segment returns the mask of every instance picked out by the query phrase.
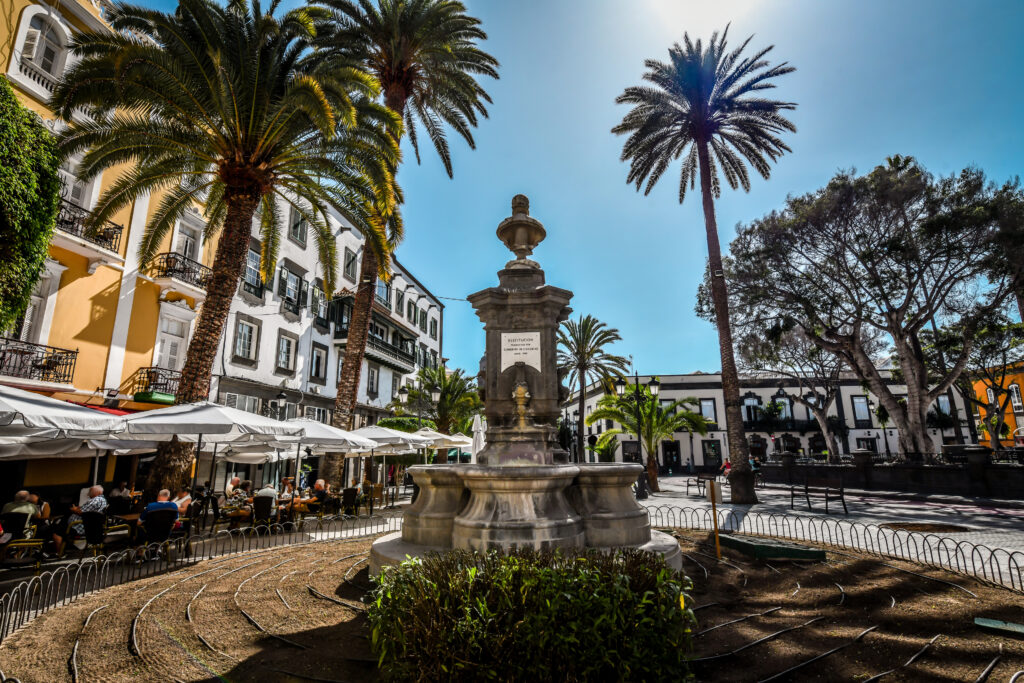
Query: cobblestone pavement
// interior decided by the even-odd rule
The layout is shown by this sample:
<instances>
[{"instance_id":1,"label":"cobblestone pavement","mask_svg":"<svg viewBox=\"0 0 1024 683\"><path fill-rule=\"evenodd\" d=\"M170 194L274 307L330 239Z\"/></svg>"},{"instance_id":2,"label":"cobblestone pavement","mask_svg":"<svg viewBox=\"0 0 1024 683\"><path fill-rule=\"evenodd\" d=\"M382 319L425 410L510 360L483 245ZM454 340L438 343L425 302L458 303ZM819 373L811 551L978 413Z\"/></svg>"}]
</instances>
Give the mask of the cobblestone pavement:
<instances>
[{"instance_id":1,"label":"cobblestone pavement","mask_svg":"<svg viewBox=\"0 0 1024 683\"><path fill-rule=\"evenodd\" d=\"M791 510L789 487L767 487L756 490L760 503L754 506L728 503L729 490L726 485L722 493L726 502L719 506L720 523L747 531L815 540L833 540L836 536L842 545L925 561L984 576L1019 590L1024 582L1024 508L1003 506L999 501L951 498L913 500L899 494L885 495L863 491L846 491L848 514L843 514L841 504L830 502L830 512L826 516L823 498L810 498L814 509L808 512L806 501L798 497ZM686 495L686 476L660 478L661 491L641 502L652 511L652 519L658 524L657 507L688 508L688 526L706 528L710 523L710 503L694 493ZM882 525L888 523L935 523L962 526L967 530L907 539L907 533L883 529L866 528L860 525ZM665 520L672 521L678 513L666 512ZM977 551L964 543L985 547ZM778 515L787 515L787 522Z\"/></svg>"}]
</instances>

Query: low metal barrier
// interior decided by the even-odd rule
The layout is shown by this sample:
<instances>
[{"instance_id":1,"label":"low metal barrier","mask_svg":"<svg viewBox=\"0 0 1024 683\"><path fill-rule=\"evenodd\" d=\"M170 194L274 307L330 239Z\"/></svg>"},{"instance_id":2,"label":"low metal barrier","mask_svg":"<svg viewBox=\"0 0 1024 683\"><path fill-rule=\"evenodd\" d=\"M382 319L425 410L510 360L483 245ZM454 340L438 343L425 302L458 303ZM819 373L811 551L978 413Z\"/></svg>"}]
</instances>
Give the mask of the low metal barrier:
<instances>
[{"instance_id":1,"label":"low metal barrier","mask_svg":"<svg viewBox=\"0 0 1024 683\"><path fill-rule=\"evenodd\" d=\"M858 551L877 557L910 561L929 567L951 571L1018 592L1024 592L1024 552L991 547L936 534L894 529L824 516L811 516L718 510L718 529L789 540L814 542L830 547ZM712 510L704 508L665 505L648 507L652 526L704 530L713 529Z\"/></svg>"},{"instance_id":2,"label":"low metal barrier","mask_svg":"<svg viewBox=\"0 0 1024 683\"><path fill-rule=\"evenodd\" d=\"M85 559L79 562L66 564L19 583L0 598L0 642L33 619L53 609L67 605L95 591L133 581L178 570L204 560L258 550L367 536L401 530L401 515L396 511L368 517L308 518L299 529L290 523L221 531L214 537L193 536L178 538L166 542Z\"/></svg>"}]
</instances>

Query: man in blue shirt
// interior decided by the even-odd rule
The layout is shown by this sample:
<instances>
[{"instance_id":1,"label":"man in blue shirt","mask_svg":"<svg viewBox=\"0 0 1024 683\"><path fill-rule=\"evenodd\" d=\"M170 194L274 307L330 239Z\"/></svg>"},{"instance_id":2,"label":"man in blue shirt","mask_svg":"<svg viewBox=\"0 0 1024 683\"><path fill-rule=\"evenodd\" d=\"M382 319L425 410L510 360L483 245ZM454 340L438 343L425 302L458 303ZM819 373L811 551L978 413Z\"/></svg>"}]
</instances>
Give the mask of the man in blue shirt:
<instances>
[{"instance_id":1,"label":"man in blue shirt","mask_svg":"<svg viewBox=\"0 0 1024 683\"><path fill-rule=\"evenodd\" d=\"M148 513L154 512L158 510L174 510L175 514L175 518L177 518L179 511L178 505L170 500L171 493L168 489L163 489L158 492L157 500L147 505L140 516L140 520L144 522Z\"/></svg>"}]
</instances>

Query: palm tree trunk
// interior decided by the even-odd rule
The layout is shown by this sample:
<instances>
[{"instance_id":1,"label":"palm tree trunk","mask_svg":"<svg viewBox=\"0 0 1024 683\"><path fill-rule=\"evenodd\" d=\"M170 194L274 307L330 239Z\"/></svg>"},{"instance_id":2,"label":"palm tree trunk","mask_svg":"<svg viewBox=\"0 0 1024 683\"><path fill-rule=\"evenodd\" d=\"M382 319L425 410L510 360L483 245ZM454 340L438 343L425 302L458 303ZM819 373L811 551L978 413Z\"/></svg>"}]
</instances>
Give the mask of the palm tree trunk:
<instances>
[{"instance_id":1,"label":"palm tree trunk","mask_svg":"<svg viewBox=\"0 0 1024 683\"><path fill-rule=\"evenodd\" d=\"M585 422L585 391L586 387L585 376L582 372L579 379L580 387L578 402L577 433L576 454L576 462L585 462L585 449L583 437Z\"/></svg>"},{"instance_id":2,"label":"palm tree trunk","mask_svg":"<svg viewBox=\"0 0 1024 683\"><path fill-rule=\"evenodd\" d=\"M728 295L724 274L712 194L708 142L697 142L704 216L708 246L711 293L715 311L719 339L722 379L731 470L730 474L731 502L743 504L757 503L753 473L749 464L748 448L743 430L738 374L735 361L729 313Z\"/></svg>"},{"instance_id":3,"label":"palm tree trunk","mask_svg":"<svg viewBox=\"0 0 1024 683\"><path fill-rule=\"evenodd\" d=\"M247 253L253 217L261 196L255 192L236 193L232 196L229 189L224 195L228 208L209 280L206 284L207 296L202 305L194 333L190 341L175 400L179 404L208 399L213 366ZM147 481L146 492L152 494L161 489L187 485L193 460L193 445L173 440L159 449Z\"/></svg>"}]
</instances>

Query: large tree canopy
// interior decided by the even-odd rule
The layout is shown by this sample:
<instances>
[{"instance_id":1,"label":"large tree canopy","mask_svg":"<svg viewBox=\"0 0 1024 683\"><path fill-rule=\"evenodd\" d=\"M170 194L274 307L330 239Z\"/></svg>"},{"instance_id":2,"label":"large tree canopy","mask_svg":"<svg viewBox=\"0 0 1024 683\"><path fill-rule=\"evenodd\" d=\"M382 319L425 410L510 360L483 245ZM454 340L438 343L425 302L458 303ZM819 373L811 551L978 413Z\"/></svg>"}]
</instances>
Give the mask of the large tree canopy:
<instances>
[{"instance_id":1,"label":"large tree canopy","mask_svg":"<svg viewBox=\"0 0 1024 683\"><path fill-rule=\"evenodd\" d=\"M799 328L815 345L840 356L880 400L899 429L903 452L924 452L934 448L925 430L929 406L957 379L968 359L975 330L1001 306L1017 284L1011 273L993 273L989 266L996 244L994 237L1006 219L1007 194L1016 193L1014 186L993 188L978 169L967 169L955 176L935 180L912 158L896 156L863 177L844 171L820 191L788 200L785 208L739 229L728 270L738 315L745 323L785 329ZM933 367L922 347L921 332L933 322L961 332L965 341L958 355L946 357L942 367ZM892 347L892 358L907 386L906 403L897 400L870 351L879 336Z\"/></svg>"},{"instance_id":2,"label":"large tree canopy","mask_svg":"<svg viewBox=\"0 0 1024 683\"><path fill-rule=\"evenodd\" d=\"M54 139L37 115L21 106L6 79L0 77L0 331L11 329L24 313L45 261L58 207L60 184Z\"/></svg>"}]
</instances>

